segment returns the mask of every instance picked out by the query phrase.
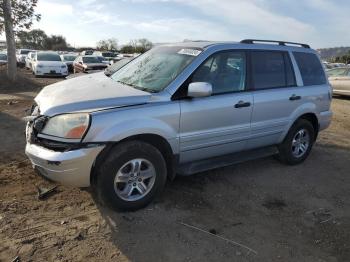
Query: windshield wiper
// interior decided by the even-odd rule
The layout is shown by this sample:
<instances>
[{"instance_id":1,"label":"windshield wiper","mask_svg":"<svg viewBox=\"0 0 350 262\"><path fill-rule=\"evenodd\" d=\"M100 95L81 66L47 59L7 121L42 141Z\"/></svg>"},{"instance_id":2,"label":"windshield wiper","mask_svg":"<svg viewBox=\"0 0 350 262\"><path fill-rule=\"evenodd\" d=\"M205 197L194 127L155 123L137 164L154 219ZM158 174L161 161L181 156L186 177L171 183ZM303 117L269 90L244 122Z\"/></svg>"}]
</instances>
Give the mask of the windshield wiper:
<instances>
[{"instance_id":1,"label":"windshield wiper","mask_svg":"<svg viewBox=\"0 0 350 262\"><path fill-rule=\"evenodd\" d=\"M152 90L150 90L146 88L137 86L137 85L129 83L126 83L122 81L118 80L117 82L121 83L122 84L127 85L139 90L153 93L155 92Z\"/></svg>"}]
</instances>

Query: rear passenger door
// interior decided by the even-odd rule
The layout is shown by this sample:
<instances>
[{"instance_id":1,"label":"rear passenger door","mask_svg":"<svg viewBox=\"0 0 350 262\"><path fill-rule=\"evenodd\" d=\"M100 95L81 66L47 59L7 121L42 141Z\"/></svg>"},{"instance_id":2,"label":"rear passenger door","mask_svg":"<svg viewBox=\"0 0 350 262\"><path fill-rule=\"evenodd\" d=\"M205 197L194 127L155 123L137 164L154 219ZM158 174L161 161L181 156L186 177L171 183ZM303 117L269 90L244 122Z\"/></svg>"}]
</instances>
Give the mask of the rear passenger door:
<instances>
[{"instance_id":1,"label":"rear passenger door","mask_svg":"<svg viewBox=\"0 0 350 262\"><path fill-rule=\"evenodd\" d=\"M252 114L251 129L251 136L246 149L256 148L270 145L277 144L286 128L290 125L292 113L302 104L304 99L301 93L302 89L297 86L291 59L287 51L277 51L255 50L250 52L251 60L251 73L254 105Z\"/></svg>"}]
</instances>

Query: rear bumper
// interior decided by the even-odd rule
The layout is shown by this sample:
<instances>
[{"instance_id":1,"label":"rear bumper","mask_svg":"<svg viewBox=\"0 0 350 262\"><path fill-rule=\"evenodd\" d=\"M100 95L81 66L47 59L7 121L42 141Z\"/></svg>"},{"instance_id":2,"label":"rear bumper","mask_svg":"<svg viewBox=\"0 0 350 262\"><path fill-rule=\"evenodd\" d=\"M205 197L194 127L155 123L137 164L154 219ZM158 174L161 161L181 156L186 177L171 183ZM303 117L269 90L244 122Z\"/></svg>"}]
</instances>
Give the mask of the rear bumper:
<instances>
[{"instance_id":1,"label":"rear bumper","mask_svg":"<svg viewBox=\"0 0 350 262\"><path fill-rule=\"evenodd\" d=\"M90 186L90 179L91 169L97 156L105 146L98 146L90 148L86 148L64 152L53 151L37 145L27 143L25 151L26 154L32 163L33 167L43 176L49 179L65 185L77 187L86 187Z\"/></svg>"},{"instance_id":2,"label":"rear bumper","mask_svg":"<svg viewBox=\"0 0 350 262\"><path fill-rule=\"evenodd\" d=\"M318 117L319 125L319 129L320 131L325 129L330 126L332 115L333 117L333 113L330 111L323 111L325 112L321 112Z\"/></svg>"}]
</instances>

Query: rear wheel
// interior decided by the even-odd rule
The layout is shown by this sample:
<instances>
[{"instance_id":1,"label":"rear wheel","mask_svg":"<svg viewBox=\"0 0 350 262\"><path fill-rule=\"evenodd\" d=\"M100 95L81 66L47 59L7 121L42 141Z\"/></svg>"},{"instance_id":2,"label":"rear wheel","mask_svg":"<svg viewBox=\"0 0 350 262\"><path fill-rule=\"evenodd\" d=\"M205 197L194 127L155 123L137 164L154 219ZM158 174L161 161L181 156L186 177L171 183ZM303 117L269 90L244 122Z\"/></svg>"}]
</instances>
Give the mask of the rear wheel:
<instances>
[{"instance_id":1,"label":"rear wheel","mask_svg":"<svg viewBox=\"0 0 350 262\"><path fill-rule=\"evenodd\" d=\"M292 165L298 164L304 161L308 156L312 148L314 142L315 136L315 132L313 127L311 123L304 119L299 119L291 128L288 133L282 144L279 145L279 150L278 159L282 162L287 164Z\"/></svg>"},{"instance_id":2,"label":"rear wheel","mask_svg":"<svg viewBox=\"0 0 350 262\"><path fill-rule=\"evenodd\" d=\"M113 208L121 210L134 210L139 209L149 204L164 187L167 175L167 170L164 158L158 149L147 143L136 141L128 141L120 144L113 148L106 159L102 163L98 163L96 190L99 198L102 202Z\"/></svg>"}]
</instances>

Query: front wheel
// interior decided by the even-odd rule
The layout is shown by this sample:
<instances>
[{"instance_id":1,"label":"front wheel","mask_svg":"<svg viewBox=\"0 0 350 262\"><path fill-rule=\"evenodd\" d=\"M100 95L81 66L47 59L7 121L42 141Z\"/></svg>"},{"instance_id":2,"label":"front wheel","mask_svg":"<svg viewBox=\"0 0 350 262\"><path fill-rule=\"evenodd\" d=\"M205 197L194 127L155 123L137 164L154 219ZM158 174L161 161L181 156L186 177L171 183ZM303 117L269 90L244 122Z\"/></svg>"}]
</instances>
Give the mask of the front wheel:
<instances>
[{"instance_id":1,"label":"front wheel","mask_svg":"<svg viewBox=\"0 0 350 262\"><path fill-rule=\"evenodd\" d=\"M279 151L278 158L282 162L291 165L295 165L303 162L308 156L312 148L314 142L315 136L315 131L311 123L304 119L300 119L292 126L283 142L278 147Z\"/></svg>"},{"instance_id":2,"label":"front wheel","mask_svg":"<svg viewBox=\"0 0 350 262\"><path fill-rule=\"evenodd\" d=\"M109 153L109 155L102 163L98 163L96 190L99 198L102 202L113 208L121 210L137 210L149 204L164 187L167 175L167 170L164 158L158 149L151 145L140 141L128 141L115 146Z\"/></svg>"}]
</instances>

